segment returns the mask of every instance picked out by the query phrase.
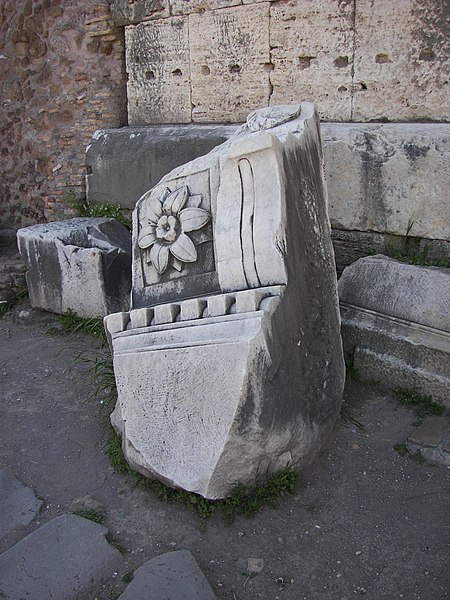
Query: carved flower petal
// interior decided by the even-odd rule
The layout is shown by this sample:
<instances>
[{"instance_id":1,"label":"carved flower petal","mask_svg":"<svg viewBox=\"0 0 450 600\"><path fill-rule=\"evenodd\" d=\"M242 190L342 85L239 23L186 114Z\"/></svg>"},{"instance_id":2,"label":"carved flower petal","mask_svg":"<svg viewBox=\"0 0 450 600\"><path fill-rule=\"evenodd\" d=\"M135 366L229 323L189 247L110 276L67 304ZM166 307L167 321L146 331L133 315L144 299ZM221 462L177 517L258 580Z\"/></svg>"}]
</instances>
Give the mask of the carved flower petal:
<instances>
[{"instance_id":1,"label":"carved flower petal","mask_svg":"<svg viewBox=\"0 0 450 600\"><path fill-rule=\"evenodd\" d=\"M155 242L151 249L150 254L151 261L158 273L161 274L167 269L169 260L169 247Z\"/></svg>"},{"instance_id":2,"label":"carved flower petal","mask_svg":"<svg viewBox=\"0 0 450 600\"><path fill-rule=\"evenodd\" d=\"M197 259L197 252L195 246L192 241L188 236L183 233L181 233L177 239L173 243L170 247L170 250L174 257L183 262L195 262Z\"/></svg>"},{"instance_id":3,"label":"carved flower petal","mask_svg":"<svg viewBox=\"0 0 450 600\"><path fill-rule=\"evenodd\" d=\"M179 217L181 225L182 232L188 232L200 229L210 220L210 214L206 211L202 209L196 208L186 208L180 212Z\"/></svg>"},{"instance_id":4,"label":"carved flower petal","mask_svg":"<svg viewBox=\"0 0 450 600\"><path fill-rule=\"evenodd\" d=\"M142 228L139 237L138 244L140 248L144 249L152 245L156 240L156 234L154 225L150 225Z\"/></svg>"},{"instance_id":5,"label":"carved flower petal","mask_svg":"<svg viewBox=\"0 0 450 600\"><path fill-rule=\"evenodd\" d=\"M148 222L156 224L163 213L162 203L170 194L170 190L166 187L159 189L158 188L151 190L144 195L142 205L142 210L144 215Z\"/></svg>"},{"instance_id":6,"label":"carved flower petal","mask_svg":"<svg viewBox=\"0 0 450 600\"><path fill-rule=\"evenodd\" d=\"M187 205L190 207L200 208L203 199L203 195L201 194L197 194L195 195L191 195L189 196Z\"/></svg>"},{"instance_id":7,"label":"carved flower petal","mask_svg":"<svg viewBox=\"0 0 450 600\"><path fill-rule=\"evenodd\" d=\"M189 195L188 186L183 186L170 194L165 200L163 206L164 213L167 215L174 214L172 215L177 215L179 211L184 207Z\"/></svg>"},{"instance_id":8,"label":"carved flower petal","mask_svg":"<svg viewBox=\"0 0 450 600\"><path fill-rule=\"evenodd\" d=\"M182 262L177 259L178 258L172 257L172 264L175 269L179 272L182 270Z\"/></svg>"}]
</instances>

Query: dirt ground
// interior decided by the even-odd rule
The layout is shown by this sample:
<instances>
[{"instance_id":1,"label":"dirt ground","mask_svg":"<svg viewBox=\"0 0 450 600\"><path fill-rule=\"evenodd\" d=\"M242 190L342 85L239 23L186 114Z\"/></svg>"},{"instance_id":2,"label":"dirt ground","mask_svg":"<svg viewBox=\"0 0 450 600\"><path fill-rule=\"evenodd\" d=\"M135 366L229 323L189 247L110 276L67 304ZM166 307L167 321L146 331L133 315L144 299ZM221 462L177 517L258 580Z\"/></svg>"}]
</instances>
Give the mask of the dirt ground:
<instances>
[{"instance_id":1,"label":"dirt ground","mask_svg":"<svg viewBox=\"0 0 450 600\"><path fill-rule=\"evenodd\" d=\"M182 507L163 502L133 485L132 477L115 473L105 453L108 434L98 401L93 400L93 386L76 357L81 351L100 352L97 341L86 335L50 335L47 329L57 318L24 305L0 321L0 466L13 474L45 500L42 511L30 525L2 540L0 552L43 523L71 509L74 501L89 494L106 509L106 525L124 550L124 566L98 596L99 600L113 600L126 586L121 577L160 553L178 549L190 549L220 600L349 600L363 595L366 599L440 600L449 597L448 469L428 463L423 465L396 453L392 446L404 442L415 421L414 413L399 406L393 395L355 381L348 383L345 396L355 418L364 425L365 432L340 420L331 439L314 464L301 473L297 495L281 500L278 508L266 509L252 519L240 518L227 528L218 514L208 521L205 533L199 530L198 517ZM263 558L264 565L260 574L248 577L247 558Z\"/></svg>"}]
</instances>

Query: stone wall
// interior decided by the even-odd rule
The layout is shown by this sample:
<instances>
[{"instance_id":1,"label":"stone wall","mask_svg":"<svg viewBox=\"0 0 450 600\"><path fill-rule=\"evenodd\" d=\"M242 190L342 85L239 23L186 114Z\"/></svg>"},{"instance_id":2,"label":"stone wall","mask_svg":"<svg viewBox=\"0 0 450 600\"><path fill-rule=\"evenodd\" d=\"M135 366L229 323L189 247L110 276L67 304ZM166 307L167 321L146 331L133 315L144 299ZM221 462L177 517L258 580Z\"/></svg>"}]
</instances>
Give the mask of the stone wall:
<instances>
[{"instance_id":1,"label":"stone wall","mask_svg":"<svg viewBox=\"0 0 450 600\"><path fill-rule=\"evenodd\" d=\"M69 189L83 192L85 171L84 166L85 147L96 128L107 126L115 127L126 124L126 89L123 57L124 51L123 30L113 25L107 0L1 0L0 5L0 149L1 163L0 194L0 227L18 227L41 221L58 219L66 210Z\"/></svg>"},{"instance_id":2,"label":"stone wall","mask_svg":"<svg viewBox=\"0 0 450 600\"><path fill-rule=\"evenodd\" d=\"M130 124L209 122L240 122L252 110L262 106L311 100L317 104L322 120L363 122L380 121L446 121L449 117L448 73L450 65L449 9L446 2L434 0L275 0L112 0L112 13L117 25L125 26L128 81L128 108Z\"/></svg>"}]
</instances>

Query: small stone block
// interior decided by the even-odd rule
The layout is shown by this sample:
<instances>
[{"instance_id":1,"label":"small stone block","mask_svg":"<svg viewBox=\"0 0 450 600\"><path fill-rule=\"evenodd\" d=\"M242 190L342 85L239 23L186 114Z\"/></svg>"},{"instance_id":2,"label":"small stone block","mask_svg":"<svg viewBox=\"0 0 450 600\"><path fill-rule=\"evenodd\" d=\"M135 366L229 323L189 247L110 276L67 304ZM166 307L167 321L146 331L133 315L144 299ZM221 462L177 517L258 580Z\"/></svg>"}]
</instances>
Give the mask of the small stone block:
<instances>
[{"instance_id":1,"label":"small stone block","mask_svg":"<svg viewBox=\"0 0 450 600\"><path fill-rule=\"evenodd\" d=\"M256 289L252 289L239 292L236 295L236 313L243 313L248 312L257 311L262 300L268 295L268 291L261 291Z\"/></svg>"},{"instance_id":2,"label":"small stone block","mask_svg":"<svg viewBox=\"0 0 450 600\"><path fill-rule=\"evenodd\" d=\"M447 453L450 453L450 438L445 444L443 447L443 451Z\"/></svg>"},{"instance_id":3,"label":"small stone block","mask_svg":"<svg viewBox=\"0 0 450 600\"><path fill-rule=\"evenodd\" d=\"M228 314L229 308L234 302L234 296L226 294L220 294L222 295L212 296L207 299L207 313L209 317L220 316Z\"/></svg>"},{"instance_id":4,"label":"small stone block","mask_svg":"<svg viewBox=\"0 0 450 600\"><path fill-rule=\"evenodd\" d=\"M42 501L37 498L32 490L24 485L13 475L4 470L0 469L0 538L1 538L18 527L26 525L32 520L39 511Z\"/></svg>"},{"instance_id":5,"label":"small stone block","mask_svg":"<svg viewBox=\"0 0 450 600\"><path fill-rule=\"evenodd\" d=\"M105 327L110 334L118 333L124 331L129 321L130 316L128 312L121 312L108 315L104 318L104 323Z\"/></svg>"},{"instance_id":6,"label":"small stone block","mask_svg":"<svg viewBox=\"0 0 450 600\"><path fill-rule=\"evenodd\" d=\"M154 324L157 325L162 324L171 323L175 321L180 309L178 304L165 304L154 307Z\"/></svg>"},{"instance_id":7,"label":"small stone block","mask_svg":"<svg viewBox=\"0 0 450 600\"><path fill-rule=\"evenodd\" d=\"M118 600L146 600L152 598L160 600L188 600L192 599L203 600L218 600L205 576L192 555L189 551L183 550L161 555L147 562L135 571L133 580Z\"/></svg>"},{"instance_id":8,"label":"small stone block","mask_svg":"<svg viewBox=\"0 0 450 600\"><path fill-rule=\"evenodd\" d=\"M140 308L142 309L137 309L130 311L131 328L137 328L149 326L152 320L153 316L153 309L147 308Z\"/></svg>"},{"instance_id":9,"label":"small stone block","mask_svg":"<svg viewBox=\"0 0 450 600\"><path fill-rule=\"evenodd\" d=\"M2 600L16 600L20 598L39 599L75 600L79 598L94 598L103 582L110 579L122 562L120 553L106 542L107 528L86 519L73 515L61 515L33 532L0 555L0 588Z\"/></svg>"},{"instance_id":10,"label":"small stone block","mask_svg":"<svg viewBox=\"0 0 450 600\"><path fill-rule=\"evenodd\" d=\"M185 300L181 305L180 320L185 321L194 319L198 319L202 317L204 309L206 308L206 300L196 299Z\"/></svg>"},{"instance_id":11,"label":"small stone block","mask_svg":"<svg viewBox=\"0 0 450 600\"><path fill-rule=\"evenodd\" d=\"M420 426L415 429L408 439L409 443L424 447L436 448L443 439L445 435L449 430L450 426L448 420L442 417L427 417Z\"/></svg>"}]
</instances>

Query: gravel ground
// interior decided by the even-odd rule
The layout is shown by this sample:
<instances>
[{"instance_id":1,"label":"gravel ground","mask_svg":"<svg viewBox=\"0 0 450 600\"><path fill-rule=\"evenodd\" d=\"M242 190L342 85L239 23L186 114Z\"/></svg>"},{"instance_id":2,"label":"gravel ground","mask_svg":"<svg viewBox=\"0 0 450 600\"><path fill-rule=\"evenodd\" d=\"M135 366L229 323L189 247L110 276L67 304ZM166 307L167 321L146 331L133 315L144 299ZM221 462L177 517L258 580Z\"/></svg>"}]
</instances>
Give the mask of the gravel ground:
<instances>
[{"instance_id":1,"label":"gravel ground","mask_svg":"<svg viewBox=\"0 0 450 600\"><path fill-rule=\"evenodd\" d=\"M124 567L98 595L99 600L113 600L126 586L122 577L156 555L176 549L190 549L220 600L314 600L348 600L361 596L372 600L404 598L410 600L439 600L449 597L448 554L448 489L449 471L444 467L417 463L394 452L393 445L404 442L415 422L414 413L399 406L392 394L352 380L346 387L346 401L356 419L365 426L363 431L340 420L317 461L301 473L296 496L282 499L277 508L266 509L250 520L240 516L227 528L218 514L209 519L205 532L199 530L198 517L182 507L165 503L133 485L132 477L115 473L105 453L108 432L98 399L93 401L93 385L76 356L81 352L101 353L96 340L86 335L50 335L47 330L56 318L23 305L0 321L0 464L45 500L38 518L0 541L0 553L40 525L62 513L73 510L74 502L89 495L104 508L109 532L123 550ZM260 573L248 575L248 559L259 559Z\"/></svg>"}]
</instances>

